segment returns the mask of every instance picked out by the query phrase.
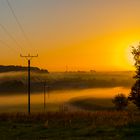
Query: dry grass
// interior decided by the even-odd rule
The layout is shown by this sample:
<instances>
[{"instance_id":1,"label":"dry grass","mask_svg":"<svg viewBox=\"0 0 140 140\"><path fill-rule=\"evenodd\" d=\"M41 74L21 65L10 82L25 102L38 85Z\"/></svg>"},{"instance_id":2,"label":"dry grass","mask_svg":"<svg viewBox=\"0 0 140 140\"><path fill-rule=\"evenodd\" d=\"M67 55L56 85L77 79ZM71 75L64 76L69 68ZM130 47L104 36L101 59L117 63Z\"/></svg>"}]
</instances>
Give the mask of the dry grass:
<instances>
[{"instance_id":1,"label":"dry grass","mask_svg":"<svg viewBox=\"0 0 140 140\"><path fill-rule=\"evenodd\" d=\"M43 122L48 125L52 123L52 124L56 123L65 122L70 122L71 125L80 122L86 122L96 126L109 126L114 127L125 126L131 124L139 123L140 121L140 112L136 112L120 111L100 111L90 112L86 111L68 112L61 111L59 112L55 112L37 113L33 113L29 115L25 113L16 113L10 114L8 113L0 114L0 121L4 122L5 121L9 121L20 122L24 123L25 122L33 122L31 123L38 122Z\"/></svg>"},{"instance_id":2,"label":"dry grass","mask_svg":"<svg viewBox=\"0 0 140 140\"><path fill-rule=\"evenodd\" d=\"M30 115L23 113L4 114L0 114L0 136L1 140L6 139L6 140L19 139L28 140L28 139L32 140L37 139L56 140L60 140L64 139L73 140L104 140L108 139L115 140L121 140L128 139L126 140L139 139L140 137L140 113L138 112L129 112L125 111L121 112L115 111L101 111L91 112L85 111L69 112L61 111L59 112L34 113Z\"/></svg>"}]
</instances>

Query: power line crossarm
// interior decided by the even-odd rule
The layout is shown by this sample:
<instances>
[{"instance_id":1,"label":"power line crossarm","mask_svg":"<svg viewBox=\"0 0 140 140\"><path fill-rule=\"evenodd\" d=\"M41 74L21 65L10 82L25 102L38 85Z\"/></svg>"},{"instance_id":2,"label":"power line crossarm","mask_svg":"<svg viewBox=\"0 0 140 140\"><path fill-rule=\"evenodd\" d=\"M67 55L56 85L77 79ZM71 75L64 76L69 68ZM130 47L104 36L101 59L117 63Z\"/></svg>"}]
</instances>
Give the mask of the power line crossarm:
<instances>
[{"instance_id":1,"label":"power line crossarm","mask_svg":"<svg viewBox=\"0 0 140 140\"><path fill-rule=\"evenodd\" d=\"M33 56L29 54L24 56L25 55L20 54L20 57L27 58L25 59L30 60L35 57L38 57L38 54Z\"/></svg>"}]
</instances>

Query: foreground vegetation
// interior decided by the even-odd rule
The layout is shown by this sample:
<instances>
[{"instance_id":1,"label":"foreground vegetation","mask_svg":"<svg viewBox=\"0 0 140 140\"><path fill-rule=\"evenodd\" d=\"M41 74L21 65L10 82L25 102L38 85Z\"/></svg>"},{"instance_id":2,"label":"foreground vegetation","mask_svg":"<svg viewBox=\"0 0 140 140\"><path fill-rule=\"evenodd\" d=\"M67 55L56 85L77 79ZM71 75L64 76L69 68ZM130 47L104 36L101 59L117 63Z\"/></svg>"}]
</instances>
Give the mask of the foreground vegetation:
<instances>
[{"instance_id":1,"label":"foreground vegetation","mask_svg":"<svg viewBox=\"0 0 140 140\"><path fill-rule=\"evenodd\" d=\"M13 140L17 139L26 140L39 140L37 139L46 140L60 140L64 139L71 140L106 140L110 139L115 140L138 140L140 137L140 113L138 112L130 112L124 111L120 112L116 111L99 111L91 112L84 111L80 111L76 112L56 112L36 113L29 115L21 113L11 114L0 114L0 139L3 140Z\"/></svg>"}]
</instances>

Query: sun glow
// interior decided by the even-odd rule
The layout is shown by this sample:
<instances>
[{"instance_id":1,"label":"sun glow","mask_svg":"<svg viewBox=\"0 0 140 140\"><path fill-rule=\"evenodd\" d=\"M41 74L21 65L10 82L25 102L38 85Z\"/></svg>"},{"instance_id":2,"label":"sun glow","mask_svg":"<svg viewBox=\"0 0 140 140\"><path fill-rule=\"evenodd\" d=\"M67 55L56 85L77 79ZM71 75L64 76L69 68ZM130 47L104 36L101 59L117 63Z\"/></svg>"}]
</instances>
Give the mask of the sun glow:
<instances>
[{"instance_id":1,"label":"sun glow","mask_svg":"<svg viewBox=\"0 0 140 140\"><path fill-rule=\"evenodd\" d=\"M98 71L113 71L134 70L134 62L133 57L131 53L131 46L136 46L136 41L140 41L140 20L139 15L140 11L138 1L132 2L133 1L126 2L120 0L116 1L110 1L105 4L103 2L91 0L79 2L61 0L60 4L55 0L51 2L41 0L39 1L29 0L35 2L29 6L28 1L22 1L22 3L14 2L12 6L18 8L16 12L19 10L19 16L17 12L16 14L20 17L24 16L23 22L21 19L21 23L25 29L32 45L29 47L28 41L24 37L15 24L16 23L0 0L1 17L1 21L3 21L3 25L7 28L8 32L12 34L16 38L16 43L2 28L0 34L2 42L7 42L3 44L0 40L0 55L1 65L26 65L26 61L19 58L19 53L28 54L29 51L33 54L39 53L39 59L32 61L32 66L36 66L51 71L65 71L67 66L69 71L77 71L79 70L84 71L88 71L91 69ZM4 56L8 53L8 57ZM36 8L40 8L37 11ZM17 47L17 43L17 41L19 45ZM132 8L130 11L130 7ZM19 8L17 7L22 6Z\"/></svg>"},{"instance_id":2,"label":"sun glow","mask_svg":"<svg viewBox=\"0 0 140 140\"><path fill-rule=\"evenodd\" d=\"M135 62L132 54L132 47L138 46L139 44L139 42L135 42L130 45L132 46L129 46L126 50L126 56L129 63L130 64L134 66Z\"/></svg>"},{"instance_id":3,"label":"sun glow","mask_svg":"<svg viewBox=\"0 0 140 140\"><path fill-rule=\"evenodd\" d=\"M135 61L134 63L134 59L132 53L132 46L129 46L126 50L126 54L127 60L129 64L134 65Z\"/></svg>"}]
</instances>

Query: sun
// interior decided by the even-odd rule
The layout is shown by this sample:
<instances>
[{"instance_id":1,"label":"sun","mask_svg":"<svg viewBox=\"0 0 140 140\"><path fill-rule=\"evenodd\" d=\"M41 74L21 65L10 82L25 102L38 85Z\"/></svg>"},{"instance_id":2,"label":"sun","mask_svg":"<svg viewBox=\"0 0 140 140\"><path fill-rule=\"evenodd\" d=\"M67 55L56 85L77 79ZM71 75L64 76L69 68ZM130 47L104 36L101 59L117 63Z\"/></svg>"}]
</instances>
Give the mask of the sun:
<instances>
[{"instance_id":1,"label":"sun","mask_svg":"<svg viewBox=\"0 0 140 140\"><path fill-rule=\"evenodd\" d=\"M134 65L134 61L132 53L132 47L129 46L126 50L126 57L127 61L131 64Z\"/></svg>"},{"instance_id":2,"label":"sun","mask_svg":"<svg viewBox=\"0 0 140 140\"><path fill-rule=\"evenodd\" d=\"M134 66L135 60L134 62L134 58L132 52L132 46L137 46L139 44L137 43L133 43L133 44L129 46L126 50L126 56L128 63Z\"/></svg>"},{"instance_id":3,"label":"sun","mask_svg":"<svg viewBox=\"0 0 140 140\"><path fill-rule=\"evenodd\" d=\"M126 38L128 39L123 39L122 41L122 39L116 43L116 47L114 49L114 54L113 59L114 57L113 61L115 65L121 69L126 70L133 70L135 69L134 65L135 63L132 52L132 46L137 46L138 42L134 43L136 42L132 41L132 39L130 39Z\"/></svg>"}]
</instances>

